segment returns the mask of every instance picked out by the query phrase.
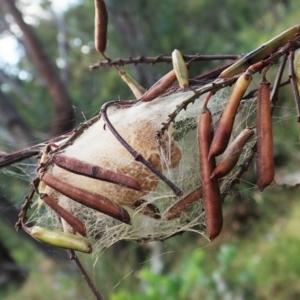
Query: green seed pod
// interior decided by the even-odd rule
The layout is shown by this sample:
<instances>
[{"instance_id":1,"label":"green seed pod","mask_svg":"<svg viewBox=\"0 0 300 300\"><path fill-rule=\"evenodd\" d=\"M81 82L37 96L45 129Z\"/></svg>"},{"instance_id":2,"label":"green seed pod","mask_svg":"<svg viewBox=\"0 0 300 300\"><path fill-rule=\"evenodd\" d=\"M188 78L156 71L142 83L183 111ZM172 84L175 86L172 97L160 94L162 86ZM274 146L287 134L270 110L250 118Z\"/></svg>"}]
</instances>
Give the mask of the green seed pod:
<instances>
[{"instance_id":1,"label":"green seed pod","mask_svg":"<svg viewBox=\"0 0 300 300\"><path fill-rule=\"evenodd\" d=\"M92 247L88 240L82 237L77 236L69 233L53 231L47 229L39 226L36 226L32 227L30 232L31 236L35 238L36 239L54 246L67 249L78 251L85 253L91 253L92 251Z\"/></svg>"},{"instance_id":2,"label":"green seed pod","mask_svg":"<svg viewBox=\"0 0 300 300\"><path fill-rule=\"evenodd\" d=\"M173 66L176 76L178 82L180 87L184 89L186 89L189 85L189 75L187 66L180 51L176 49L175 49L172 54L172 60Z\"/></svg>"}]
</instances>

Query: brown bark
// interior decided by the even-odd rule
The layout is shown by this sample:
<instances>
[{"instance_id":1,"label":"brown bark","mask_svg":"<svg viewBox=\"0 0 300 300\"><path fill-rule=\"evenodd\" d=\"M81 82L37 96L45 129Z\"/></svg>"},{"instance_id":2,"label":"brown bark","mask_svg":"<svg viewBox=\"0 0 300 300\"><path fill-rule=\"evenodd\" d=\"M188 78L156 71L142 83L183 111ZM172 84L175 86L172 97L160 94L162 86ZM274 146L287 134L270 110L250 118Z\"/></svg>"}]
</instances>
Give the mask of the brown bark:
<instances>
[{"instance_id":1,"label":"brown bark","mask_svg":"<svg viewBox=\"0 0 300 300\"><path fill-rule=\"evenodd\" d=\"M31 26L24 21L21 13L14 4L14 1L8 0L0 0L0 6L1 10L8 14L12 15L16 23L22 31L24 38L24 45L32 61L45 81L48 90L53 99L55 107L55 114L54 119L56 120L51 130L53 135L58 135L71 129L74 125L74 121L75 119L72 105L72 101L67 90L64 86L60 78L56 68L48 56L40 40L35 33Z\"/></svg>"}]
</instances>

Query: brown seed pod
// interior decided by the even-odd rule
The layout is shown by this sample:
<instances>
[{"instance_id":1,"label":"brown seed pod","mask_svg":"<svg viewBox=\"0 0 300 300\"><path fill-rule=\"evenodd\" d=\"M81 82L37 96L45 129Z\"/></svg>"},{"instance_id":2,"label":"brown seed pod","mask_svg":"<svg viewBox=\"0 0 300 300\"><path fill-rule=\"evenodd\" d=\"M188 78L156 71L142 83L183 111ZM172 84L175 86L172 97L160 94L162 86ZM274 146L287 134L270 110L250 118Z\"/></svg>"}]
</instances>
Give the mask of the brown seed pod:
<instances>
[{"instance_id":1,"label":"brown seed pod","mask_svg":"<svg viewBox=\"0 0 300 300\"><path fill-rule=\"evenodd\" d=\"M175 203L170 206L165 212L163 216L163 219L170 220L174 219L180 216L186 209L195 202L199 200L202 196L202 187L199 187L194 191L190 193L186 196L184 198L180 199Z\"/></svg>"},{"instance_id":2,"label":"brown seed pod","mask_svg":"<svg viewBox=\"0 0 300 300\"><path fill-rule=\"evenodd\" d=\"M86 229L84 224L77 218L68 211L61 206L54 200L49 196L46 194L39 194L40 198L51 208L63 219L72 227L74 231L86 237Z\"/></svg>"},{"instance_id":3,"label":"brown seed pod","mask_svg":"<svg viewBox=\"0 0 300 300\"><path fill-rule=\"evenodd\" d=\"M230 138L235 118L242 97L245 92L251 81L251 77L248 73L244 73L244 74L240 76L235 85L232 93L230 97L222 114L220 121L216 130L214 136L209 153L209 157L217 156L223 153L227 146Z\"/></svg>"},{"instance_id":4,"label":"brown seed pod","mask_svg":"<svg viewBox=\"0 0 300 300\"><path fill-rule=\"evenodd\" d=\"M176 75L174 70L172 70L164 76L151 87L139 100L143 102L148 102L154 99L159 96L167 90L167 88L169 88L176 79Z\"/></svg>"},{"instance_id":5,"label":"brown seed pod","mask_svg":"<svg viewBox=\"0 0 300 300\"><path fill-rule=\"evenodd\" d=\"M62 181L51 175L47 173L43 173L41 176L41 180L45 182L49 186L54 189L66 196L83 205L89 207L114 218L118 220L127 224L131 224L130 217L128 213L123 207L104 197L100 195L92 193L86 190L75 187L67 183Z\"/></svg>"},{"instance_id":6,"label":"brown seed pod","mask_svg":"<svg viewBox=\"0 0 300 300\"><path fill-rule=\"evenodd\" d=\"M92 178L101 180L117 184L134 190L141 191L141 188L138 182L134 179L126 175L120 174L114 172L86 162L84 162L75 158L71 157L61 154L55 154L52 159L55 164L60 167L73 173L86 176Z\"/></svg>"},{"instance_id":7,"label":"brown seed pod","mask_svg":"<svg viewBox=\"0 0 300 300\"><path fill-rule=\"evenodd\" d=\"M36 239L54 246L67 249L78 251L85 253L91 253L92 251L92 247L88 241L87 239L69 233L52 231L42 227L38 226L34 226L28 231L32 237L33 236Z\"/></svg>"},{"instance_id":8,"label":"brown seed pod","mask_svg":"<svg viewBox=\"0 0 300 300\"><path fill-rule=\"evenodd\" d=\"M274 172L273 147L272 120L271 114L270 99L270 83L263 78L258 91L257 108L256 131L257 129L257 157L256 161L257 175L257 184L261 192L262 190L270 184L274 179L275 170Z\"/></svg>"},{"instance_id":9,"label":"brown seed pod","mask_svg":"<svg viewBox=\"0 0 300 300\"><path fill-rule=\"evenodd\" d=\"M108 13L106 7L106 5L104 0L94 0L95 6L95 47L98 52L102 54L105 52L107 40L107 33L108 17Z\"/></svg>"},{"instance_id":10,"label":"brown seed pod","mask_svg":"<svg viewBox=\"0 0 300 300\"><path fill-rule=\"evenodd\" d=\"M235 166L246 143L247 143L254 133L252 129L248 128L246 128L240 133L228 147L225 151L220 162L216 168L214 170L211 176L211 178L216 178L218 179L223 177L229 173L231 172L231 171Z\"/></svg>"},{"instance_id":11,"label":"brown seed pod","mask_svg":"<svg viewBox=\"0 0 300 300\"><path fill-rule=\"evenodd\" d=\"M212 138L212 118L210 113L208 109L204 108L200 116L198 124L198 140L200 159L200 167L201 171L202 185L203 199L205 208L206 216L207 235L210 240L212 240L218 236L222 229L223 223L222 204L219 185L218 180L214 178L210 178L212 173L216 166L214 157L208 158L208 156Z\"/></svg>"}]
</instances>

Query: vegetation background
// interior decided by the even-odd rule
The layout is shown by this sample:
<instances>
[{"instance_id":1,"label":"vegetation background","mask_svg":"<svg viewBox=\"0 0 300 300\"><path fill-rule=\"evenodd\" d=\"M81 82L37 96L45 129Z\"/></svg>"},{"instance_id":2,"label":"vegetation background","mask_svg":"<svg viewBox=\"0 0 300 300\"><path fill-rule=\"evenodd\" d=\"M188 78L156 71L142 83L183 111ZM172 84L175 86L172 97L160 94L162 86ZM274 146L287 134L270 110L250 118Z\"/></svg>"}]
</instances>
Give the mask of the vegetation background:
<instances>
[{"instance_id":1,"label":"vegetation background","mask_svg":"<svg viewBox=\"0 0 300 300\"><path fill-rule=\"evenodd\" d=\"M121 242L108 249L95 263L91 256L82 256L85 266L103 294L111 300L148 299L300 299L300 232L299 170L298 165L300 160L297 121L291 92L287 88L282 91L274 119L276 182L262 194L255 187L254 171L250 170L239 187L225 200L225 228L221 235L210 246L202 236L190 234L175 237L163 243L138 244ZM132 98L131 93L113 69L107 67L90 72L88 66L101 59L94 49L94 4L92 0L78 0L61 1L39 0L0 0L0 94L0 151L11 152L43 141L52 136L60 134L98 113L100 106L107 100ZM108 43L107 54L113 58L143 55L154 56L161 54L169 55L176 47L186 54L235 54L246 53L289 27L299 23L300 3L296 0L277 1L267 0L238 1L172 0L130 0L106 0L109 13ZM52 299L93 299L92 295L76 268L63 252L35 242L24 234L15 232L13 227L37 163L33 160L0 170L0 299ZM171 68L169 64L129 66L125 68L142 86L149 87ZM191 74L198 74L219 64L194 63Z\"/></svg>"}]
</instances>

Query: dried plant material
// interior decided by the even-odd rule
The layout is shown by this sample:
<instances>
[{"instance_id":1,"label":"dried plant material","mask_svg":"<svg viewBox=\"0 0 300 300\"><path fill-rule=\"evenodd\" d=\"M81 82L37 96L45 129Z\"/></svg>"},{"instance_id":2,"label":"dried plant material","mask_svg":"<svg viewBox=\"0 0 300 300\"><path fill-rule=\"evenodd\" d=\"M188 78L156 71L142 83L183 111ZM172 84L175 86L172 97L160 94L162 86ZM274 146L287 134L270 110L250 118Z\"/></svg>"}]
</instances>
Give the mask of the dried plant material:
<instances>
[{"instance_id":1,"label":"dried plant material","mask_svg":"<svg viewBox=\"0 0 300 300\"><path fill-rule=\"evenodd\" d=\"M275 173L274 169L273 148L273 141L272 124L270 94L270 83L263 78L258 91L257 108L256 133L257 131L257 157L256 161L257 177L257 184L260 190L263 191L265 187L270 185L274 179L274 175Z\"/></svg>"},{"instance_id":2,"label":"dried plant material","mask_svg":"<svg viewBox=\"0 0 300 300\"><path fill-rule=\"evenodd\" d=\"M212 119L211 114L208 109L204 108L199 118L198 129L198 140L200 159L200 165L202 181L202 191L205 210L206 218L206 233L208 237L211 241L217 237L220 233L222 229L223 223L222 204L220 190L218 180L214 178L211 178L211 175L216 166L214 157L208 158L209 151L213 133L212 128Z\"/></svg>"},{"instance_id":3,"label":"dried plant material","mask_svg":"<svg viewBox=\"0 0 300 300\"><path fill-rule=\"evenodd\" d=\"M49 187L53 188L64 195L70 198L79 203L96 210L100 212L104 213L118 220L127 224L130 224L130 217L126 210L119 205L104 197L100 195L97 195L88 191L69 184L47 173L41 174L41 180L45 182Z\"/></svg>"},{"instance_id":4,"label":"dried plant material","mask_svg":"<svg viewBox=\"0 0 300 300\"><path fill-rule=\"evenodd\" d=\"M108 13L106 7L105 1L103 0L94 0L95 6L95 47L98 52L102 54L105 52L107 41L107 35L108 17Z\"/></svg>"},{"instance_id":5,"label":"dried plant material","mask_svg":"<svg viewBox=\"0 0 300 300\"><path fill-rule=\"evenodd\" d=\"M163 216L164 219L171 220L177 218L182 214L195 202L200 200L202 196L202 187L200 187L190 193L186 196L184 198L180 199L169 207L165 212Z\"/></svg>"},{"instance_id":6,"label":"dried plant material","mask_svg":"<svg viewBox=\"0 0 300 300\"><path fill-rule=\"evenodd\" d=\"M63 219L71 226L74 231L86 237L87 234L85 225L79 219L74 216L68 211L63 208L59 204L46 194L40 194L40 198Z\"/></svg>"},{"instance_id":7,"label":"dried plant material","mask_svg":"<svg viewBox=\"0 0 300 300\"><path fill-rule=\"evenodd\" d=\"M55 154L52 159L55 164L60 167L73 173L85 176L92 178L109 182L117 184L134 190L141 191L141 188L138 182L134 179L128 176L118 173L113 172L111 171L89 163L79 160L78 159L61 154Z\"/></svg>"},{"instance_id":8,"label":"dried plant material","mask_svg":"<svg viewBox=\"0 0 300 300\"><path fill-rule=\"evenodd\" d=\"M143 95L139 100L143 102L148 102L156 98L162 94L172 85L176 78L176 75L174 70L172 70L164 76L158 81L146 92Z\"/></svg>"},{"instance_id":9,"label":"dried plant material","mask_svg":"<svg viewBox=\"0 0 300 300\"><path fill-rule=\"evenodd\" d=\"M140 99L142 96L146 91L143 87L136 82L131 76L126 73L128 72L123 71L119 71L119 74L122 80L126 83L133 93L136 98L136 99Z\"/></svg>"},{"instance_id":10,"label":"dried plant material","mask_svg":"<svg viewBox=\"0 0 300 300\"><path fill-rule=\"evenodd\" d=\"M234 89L222 114L220 121L216 130L214 136L209 153L209 157L217 156L223 153L227 146L230 138L234 122L240 102L243 96L251 81L251 75L246 72L240 76L235 85Z\"/></svg>"},{"instance_id":11,"label":"dried plant material","mask_svg":"<svg viewBox=\"0 0 300 300\"><path fill-rule=\"evenodd\" d=\"M261 45L257 48L246 55L231 66L222 72L219 77L222 78L229 78L242 72L254 63L264 59L272 53L276 51L281 47L296 37L296 35L300 33L300 25L295 25L280 34L269 41Z\"/></svg>"}]
</instances>

